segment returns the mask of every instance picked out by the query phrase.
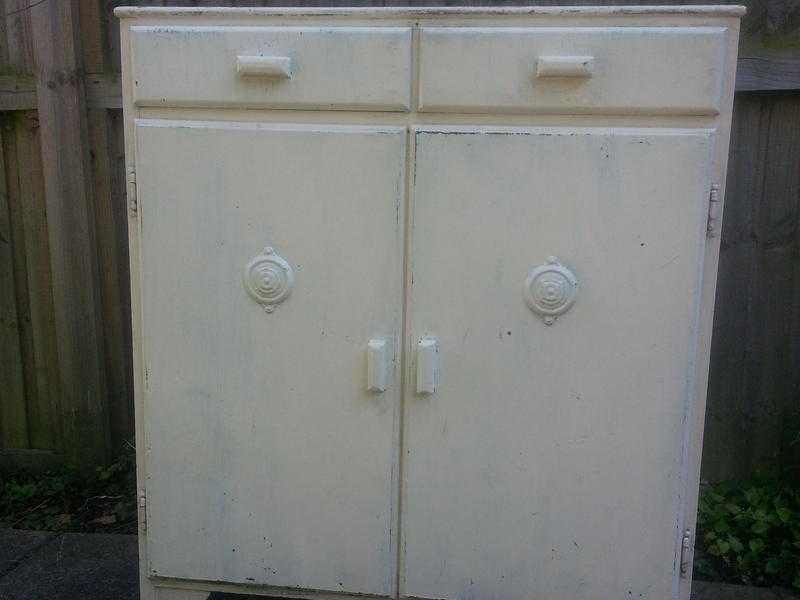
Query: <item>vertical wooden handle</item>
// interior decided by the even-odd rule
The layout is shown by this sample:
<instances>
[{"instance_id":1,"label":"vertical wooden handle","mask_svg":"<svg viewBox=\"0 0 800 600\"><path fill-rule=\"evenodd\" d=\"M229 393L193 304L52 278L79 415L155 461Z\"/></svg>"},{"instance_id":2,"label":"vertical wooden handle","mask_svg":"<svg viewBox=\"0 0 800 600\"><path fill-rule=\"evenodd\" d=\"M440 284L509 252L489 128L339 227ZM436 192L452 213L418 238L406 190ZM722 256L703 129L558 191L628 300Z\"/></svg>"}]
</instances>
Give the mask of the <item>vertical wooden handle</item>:
<instances>
[{"instance_id":1,"label":"vertical wooden handle","mask_svg":"<svg viewBox=\"0 0 800 600\"><path fill-rule=\"evenodd\" d=\"M427 337L423 337L418 341L416 356L416 386L418 394L429 395L434 393L438 384L438 343L435 338Z\"/></svg>"},{"instance_id":2,"label":"vertical wooden handle","mask_svg":"<svg viewBox=\"0 0 800 600\"><path fill-rule=\"evenodd\" d=\"M386 390L387 386L387 342L383 339L371 339L367 345L367 390L373 392L382 392Z\"/></svg>"}]
</instances>

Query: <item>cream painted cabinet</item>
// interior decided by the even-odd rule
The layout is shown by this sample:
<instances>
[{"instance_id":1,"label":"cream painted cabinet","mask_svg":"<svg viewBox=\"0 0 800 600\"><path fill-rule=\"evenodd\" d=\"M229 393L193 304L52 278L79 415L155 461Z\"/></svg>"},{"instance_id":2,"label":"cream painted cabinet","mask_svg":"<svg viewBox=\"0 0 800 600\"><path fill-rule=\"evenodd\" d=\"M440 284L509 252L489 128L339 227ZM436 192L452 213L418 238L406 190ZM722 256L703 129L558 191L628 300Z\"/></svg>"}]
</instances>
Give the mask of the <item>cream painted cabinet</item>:
<instances>
[{"instance_id":1,"label":"cream painted cabinet","mask_svg":"<svg viewBox=\"0 0 800 600\"><path fill-rule=\"evenodd\" d=\"M567 8L563 9L116 9L121 19L134 322L142 593L146 600L204 599L212 590L325 600L344 597L525 600L688 599L707 371L740 7Z\"/></svg>"}]
</instances>

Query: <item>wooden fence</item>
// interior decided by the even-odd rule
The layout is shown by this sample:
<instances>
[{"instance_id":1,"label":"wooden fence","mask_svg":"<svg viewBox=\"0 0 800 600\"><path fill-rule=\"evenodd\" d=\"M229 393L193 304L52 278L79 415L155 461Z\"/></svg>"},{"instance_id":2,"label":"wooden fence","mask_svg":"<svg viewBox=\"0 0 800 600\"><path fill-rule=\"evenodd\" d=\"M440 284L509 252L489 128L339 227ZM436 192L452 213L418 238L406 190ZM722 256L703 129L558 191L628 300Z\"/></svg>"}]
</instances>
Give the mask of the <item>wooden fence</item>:
<instances>
[{"instance_id":1,"label":"wooden fence","mask_svg":"<svg viewBox=\"0 0 800 600\"><path fill-rule=\"evenodd\" d=\"M0 0L0 299L0 466L42 466L68 458L88 467L105 462L133 437L133 420L125 183L120 97L118 24L112 13L116 4L201 5L343 5L335 2L135 2L87 0ZM727 203L724 222L704 464L704 474L713 479L745 475L777 452L784 461L800 454L800 443L792 447L800 384L800 235L798 228L800 184L800 0L749 2L739 66ZM461 2L419 2L428 5L527 4L523 2ZM407 3L366 1L346 4L399 6ZM586 0L561 3L592 4Z\"/></svg>"}]
</instances>

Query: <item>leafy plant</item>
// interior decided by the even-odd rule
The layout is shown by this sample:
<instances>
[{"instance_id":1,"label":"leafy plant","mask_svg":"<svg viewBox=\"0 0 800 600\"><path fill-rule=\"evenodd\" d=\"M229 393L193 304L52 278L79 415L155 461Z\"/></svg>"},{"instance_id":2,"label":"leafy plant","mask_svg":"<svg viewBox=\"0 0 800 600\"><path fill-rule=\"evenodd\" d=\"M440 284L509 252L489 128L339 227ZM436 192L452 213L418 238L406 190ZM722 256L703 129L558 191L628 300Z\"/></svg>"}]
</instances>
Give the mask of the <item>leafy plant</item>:
<instances>
[{"instance_id":1,"label":"leafy plant","mask_svg":"<svg viewBox=\"0 0 800 600\"><path fill-rule=\"evenodd\" d=\"M0 475L0 527L57 531L99 531L132 533L136 531L136 492L134 461L132 454L125 454L107 467L99 467L89 476L82 475L78 470L66 466L41 474L22 472Z\"/></svg>"},{"instance_id":2,"label":"leafy plant","mask_svg":"<svg viewBox=\"0 0 800 600\"><path fill-rule=\"evenodd\" d=\"M713 579L753 585L782 585L800 589L800 488L781 481L764 479L740 484L730 482L702 487L699 505L697 547L694 568L695 576L701 579Z\"/></svg>"}]
</instances>

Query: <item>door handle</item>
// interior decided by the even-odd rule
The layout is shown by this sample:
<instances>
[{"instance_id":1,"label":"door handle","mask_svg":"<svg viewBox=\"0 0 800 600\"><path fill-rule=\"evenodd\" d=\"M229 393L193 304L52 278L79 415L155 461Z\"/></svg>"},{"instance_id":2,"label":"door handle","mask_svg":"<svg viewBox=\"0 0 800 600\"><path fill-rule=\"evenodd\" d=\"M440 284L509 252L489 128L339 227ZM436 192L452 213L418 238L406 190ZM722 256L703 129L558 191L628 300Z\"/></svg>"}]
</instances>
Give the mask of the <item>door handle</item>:
<instances>
[{"instance_id":1,"label":"door handle","mask_svg":"<svg viewBox=\"0 0 800 600\"><path fill-rule=\"evenodd\" d=\"M385 339L370 339L367 345L367 389L371 392L382 392L386 390L387 386L387 344Z\"/></svg>"},{"instance_id":2,"label":"door handle","mask_svg":"<svg viewBox=\"0 0 800 600\"><path fill-rule=\"evenodd\" d=\"M291 57L275 56L240 55L236 57L237 65L237 72L240 77L264 77L290 79L292 75Z\"/></svg>"},{"instance_id":3,"label":"door handle","mask_svg":"<svg viewBox=\"0 0 800 600\"><path fill-rule=\"evenodd\" d=\"M578 78L591 78L593 73L594 61L594 57L590 56L540 56L537 61L537 65L536 74L537 78L561 77Z\"/></svg>"},{"instance_id":4,"label":"door handle","mask_svg":"<svg viewBox=\"0 0 800 600\"><path fill-rule=\"evenodd\" d=\"M438 384L438 342L435 338L429 337L422 337L417 344L416 359L416 385L417 393L423 395L429 395L434 393Z\"/></svg>"}]
</instances>

